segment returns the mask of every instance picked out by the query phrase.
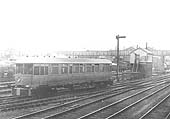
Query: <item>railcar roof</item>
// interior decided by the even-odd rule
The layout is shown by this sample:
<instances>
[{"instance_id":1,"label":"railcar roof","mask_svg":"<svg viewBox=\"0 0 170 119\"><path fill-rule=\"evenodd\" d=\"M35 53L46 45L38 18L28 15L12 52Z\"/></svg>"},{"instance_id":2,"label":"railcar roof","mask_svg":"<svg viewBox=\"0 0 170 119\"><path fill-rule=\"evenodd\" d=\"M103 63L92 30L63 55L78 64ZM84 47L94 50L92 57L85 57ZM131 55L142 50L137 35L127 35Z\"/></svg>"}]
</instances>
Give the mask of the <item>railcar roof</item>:
<instances>
[{"instance_id":1,"label":"railcar roof","mask_svg":"<svg viewBox=\"0 0 170 119\"><path fill-rule=\"evenodd\" d=\"M97 59L83 58L24 58L16 60L16 63L23 63L21 64L26 63L35 63L33 64L38 63L84 63L82 64L89 63L107 63L111 64L112 62L110 60L104 59Z\"/></svg>"}]
</instances>

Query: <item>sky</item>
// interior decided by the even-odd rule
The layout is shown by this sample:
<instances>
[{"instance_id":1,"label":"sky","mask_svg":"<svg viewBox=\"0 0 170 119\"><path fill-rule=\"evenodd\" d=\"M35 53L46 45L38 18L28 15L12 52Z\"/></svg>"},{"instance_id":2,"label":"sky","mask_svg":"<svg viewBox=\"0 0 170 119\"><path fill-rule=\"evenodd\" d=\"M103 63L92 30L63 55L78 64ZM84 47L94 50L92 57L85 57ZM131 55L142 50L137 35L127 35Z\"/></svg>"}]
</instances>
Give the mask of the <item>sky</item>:
<instances>
[{"instance_id":1,"label":"sky","mask_svg":"<svg viewBox=\"0 0 170 119\"><path fill-rule=\"evenodd\" d=\"M170 9L168 0L0 0L0 42L1 40L0 50L7 49L11 48L24 51L24 50L37 51L68 51L97 50L107 50L116 49L117 42L116 35L126 36L126 38L120 40L120 49L124 49L131 46L136 47L137 45L144 48L147 41L149 47L162 50L170 50Z\"/></svg>"}]
</instances>

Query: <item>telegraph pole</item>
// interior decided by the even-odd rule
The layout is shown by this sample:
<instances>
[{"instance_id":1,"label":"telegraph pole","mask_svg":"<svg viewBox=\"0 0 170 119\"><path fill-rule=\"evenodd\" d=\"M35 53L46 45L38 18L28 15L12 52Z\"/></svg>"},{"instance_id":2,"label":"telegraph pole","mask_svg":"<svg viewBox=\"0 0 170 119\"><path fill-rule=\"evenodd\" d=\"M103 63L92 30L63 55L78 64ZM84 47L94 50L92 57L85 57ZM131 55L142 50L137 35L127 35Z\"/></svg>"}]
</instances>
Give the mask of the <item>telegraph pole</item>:
<instances>
[{"instance_id":1,"label":"telegraph pole","mask_svg":"<svg viewBox=\"0 0 170 119\"><path fill-rule=\"evenodd\" d=\"M118 82L119 80L119 38L126 38L126 36L121 36L117 35L116 37L117 41L117 75L116 76Z\"/></svg>"}]
</instances>

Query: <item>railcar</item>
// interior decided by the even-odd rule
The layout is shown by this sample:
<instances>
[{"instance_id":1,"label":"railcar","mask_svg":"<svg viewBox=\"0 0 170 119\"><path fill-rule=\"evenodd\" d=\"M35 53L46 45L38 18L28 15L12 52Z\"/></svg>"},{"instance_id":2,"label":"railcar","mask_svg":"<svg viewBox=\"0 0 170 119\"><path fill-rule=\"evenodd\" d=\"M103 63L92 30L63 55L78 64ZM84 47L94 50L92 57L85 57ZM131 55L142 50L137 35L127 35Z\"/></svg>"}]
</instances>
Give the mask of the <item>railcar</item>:
<instances>
[{"instance_id":1,"label":"railcar","mask_svg":"<svg viewBox=\"0 0 170 119\"><path fill-rule=\"evenodd\" d=\"M31 95L36 94L36 95L41 93L50 92L54 90L56 91L62 88L69 89L73 89L76 87L92 87L111 84L112 82L112 78L111 80L112 75L111 68L112 63L110 60L104 59L96 59L76 58L25 58L16 61L15 83L15 87L13 89L13 95Z\"/></svg>"}]
</instances>

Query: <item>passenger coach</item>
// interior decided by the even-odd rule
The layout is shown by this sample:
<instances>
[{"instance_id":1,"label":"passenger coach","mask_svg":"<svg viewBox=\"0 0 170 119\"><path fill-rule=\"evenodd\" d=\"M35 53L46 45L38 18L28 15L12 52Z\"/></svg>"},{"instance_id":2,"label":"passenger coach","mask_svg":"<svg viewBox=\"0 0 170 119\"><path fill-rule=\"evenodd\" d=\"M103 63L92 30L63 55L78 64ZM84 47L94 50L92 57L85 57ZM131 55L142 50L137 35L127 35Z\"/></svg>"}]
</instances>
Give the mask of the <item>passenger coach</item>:
<instances>
[{"instance_id":1,"label":"passenger coach","mask_svg":"<svg viewBox=\"0 0 170 119\"><path fill-rule=\"evenodd\" d=\"M75 58L25 58L16 61L15 85L15 88L13 88L13 94L16 95L28 95L44 93L47 91L56 91L62 88L73 89L78 86L79 87L87 88L91 87L100 86L106 84L106 85L112 83L111 76L112 76L111 71L111 61L106 59L91 59L81 58L83 59Z\"/></svg>"}]
</instances>

